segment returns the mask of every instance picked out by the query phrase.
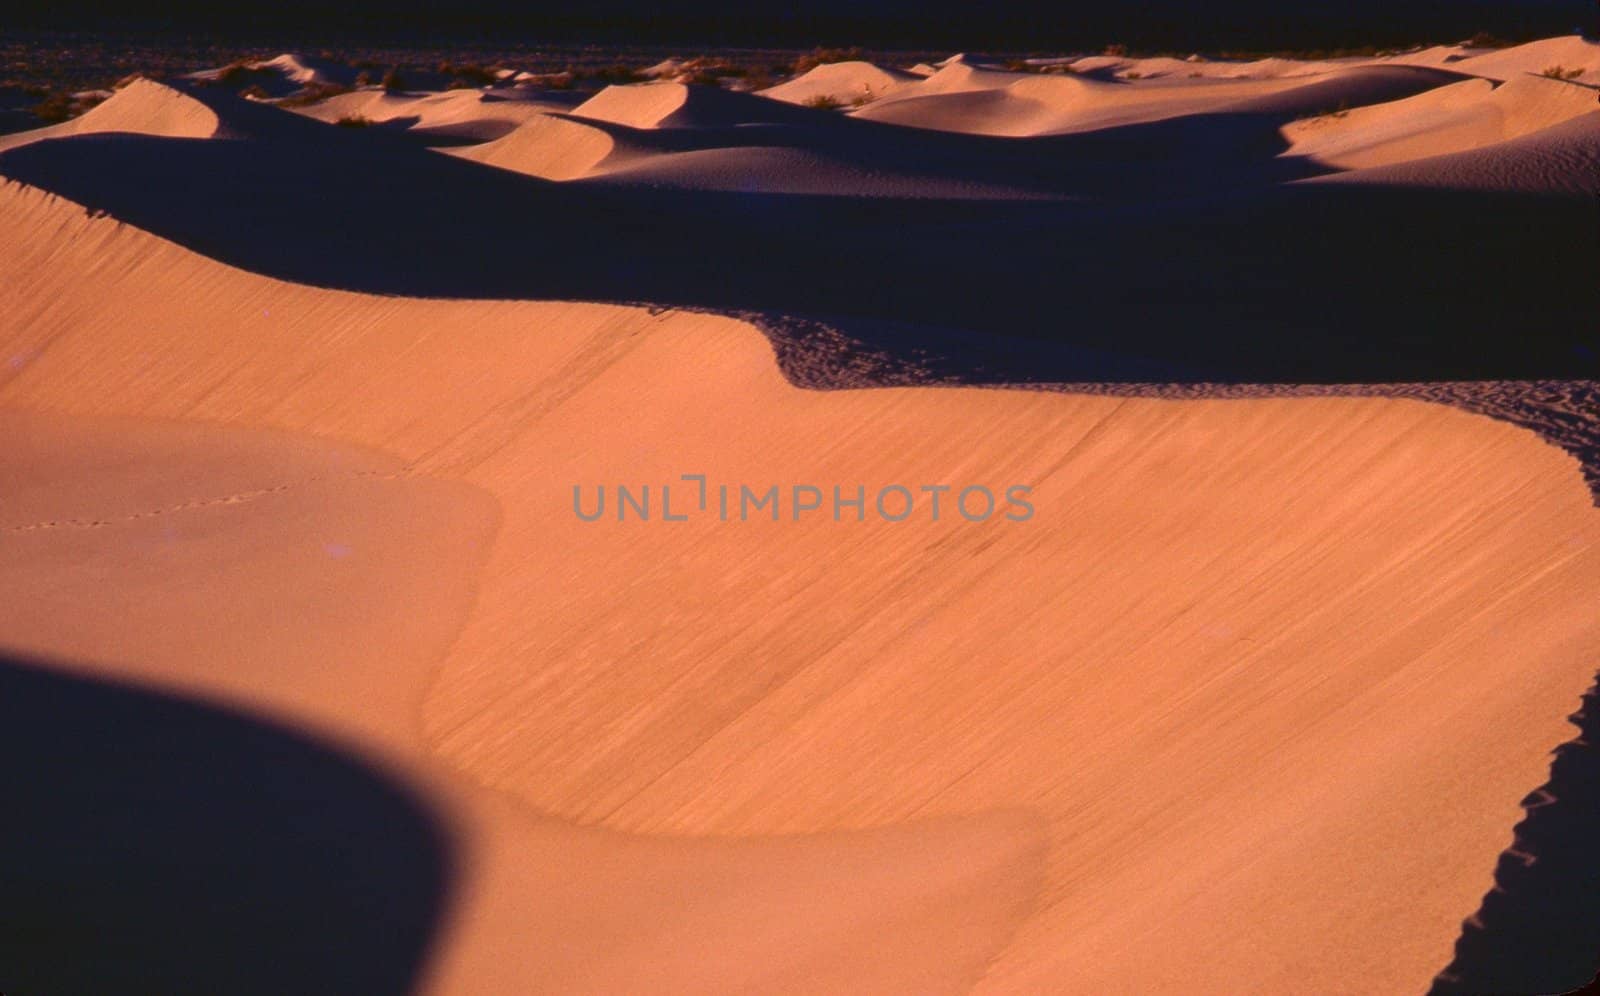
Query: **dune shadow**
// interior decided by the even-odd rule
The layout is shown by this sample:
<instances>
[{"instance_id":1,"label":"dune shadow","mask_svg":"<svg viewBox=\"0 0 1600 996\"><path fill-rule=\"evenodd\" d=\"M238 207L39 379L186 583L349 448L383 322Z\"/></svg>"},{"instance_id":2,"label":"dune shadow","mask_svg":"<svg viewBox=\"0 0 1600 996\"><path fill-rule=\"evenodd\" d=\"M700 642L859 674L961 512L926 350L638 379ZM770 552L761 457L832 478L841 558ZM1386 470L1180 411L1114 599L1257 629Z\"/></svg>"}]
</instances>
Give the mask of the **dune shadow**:
<instances>
[{"instance_id":1,"label":"dune shadow","mask_svg":"<svg viewBox=\"0 0 1600 996\"><path fill-rule=\"evenodd\" d=\"M1600 679L1599 675L1570 719L1579 729L1579 736L1558 748L1551 765L1549 782L1522 801L1527 815L1515 828L1513 845L1500 856L1491 889L1476 913L1464 923L1453 960L1435 980L1430 996L1514 996L1571 992L1596 979L1600 966L1600 862L1600 814Z\"/></svg>"},{"instance_id":2,"label":"dune shadow","mask_svg":"<svg viewBox=\"0 0 1600 996\"><path fill-rule=\"evenodd\" d=\"M1331 172L1307 160L1280 156L1289 146L1278 129L1293 116L1264 111L1192 115L1065 134L1021 138L929 130L823 113L820 120L681 128L640 128L564 113L561 118L604 132L626 147L660 154L776 147L818 154L865 171L885 171L916 177L994 185L1043 198L1128 200L1177 197L1299 179ZM604 174L581 181L584 185L609 186L615 182Z\"/></svg>"},{"instance_id":3,"label":"dune shadow","mask_svg":"<svg viewBox=\"0 0 1600 996\"><path fill-rule=\"evenodd\" d=\"M102 134L36 143L0 155L0 174L74 200L229 264L291 281L367 292L428 297L547 298L630 302L827 320L833 327L930 326L968 335L975 346L948 359L955 367L982 365L999 342L1022 340L1028 381L1105 381L1159 371L1169 381L1326 383L1518 378L1590 378L1600 374L1600 292L1592 210L1567 198L1348 184L1284 184L1159 200L1069 202L914 200L619 188L552 183L419 149L403 138L307 123L319 128L318 141L194 140Z\"/></svg>"},{"instance_id":4,"label":"dune shadow","mask_svg":"<svg viewBox=\"0 0 1600 996\"><path fill-rule=\"evenodd\" d=\"M453 854L445 830L423 802L382 774L304 736L228 710L104 681L73 677L9 654L0 661L0 791L5 810L0 829L0 989L37 996L92 993L393 994L412 992L449 890Z\"/></svg>"}]
</instances>

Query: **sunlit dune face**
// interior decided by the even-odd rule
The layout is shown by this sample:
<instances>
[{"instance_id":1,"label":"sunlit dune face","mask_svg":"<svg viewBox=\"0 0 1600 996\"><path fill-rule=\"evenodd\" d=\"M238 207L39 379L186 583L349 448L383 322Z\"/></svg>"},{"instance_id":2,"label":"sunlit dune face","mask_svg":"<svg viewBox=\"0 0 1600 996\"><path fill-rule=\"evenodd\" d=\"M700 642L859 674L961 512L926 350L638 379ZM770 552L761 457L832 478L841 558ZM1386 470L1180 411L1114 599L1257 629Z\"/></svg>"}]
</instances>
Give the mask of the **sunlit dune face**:
<instances>
[{"instance_id":1,"label":"sunlit dune face","mask_svg":"<svg viewBox=\"0 0 1600 996\"><path fill-rule=\"evenodd\" d=\"M441 992L1393 992L1426 990L1482 896L1597 664L1600 519L1573 456L1595 432L1576 382L1452 384L1449 401L1518 418L1501 393L1545 391L1534 432L1458 408L1328 387L1325 397L1285 397L1271 385L1186 385L1055 383L1046 373L1196 360L1281 362L1399 356L1444 378L1481 329L1404 324L1438 300L1418 271L1503 315L1568 285L1559 266L1545 283L1509 279L1499 242L1419 259L1428 236L1366 218L1438 218L1486 204L1478 230L1536 241L1596 183L1595 45L1571 37L1490 53L1454 46L1369 59L1216 61L1107 55L1009 68L960 57L908 71L856 61L825 64L756 95L670 80L606 88L572 99L359 87L300 110L139 80L66 125L0 139L31 184L66 174L150 232L16 180L0 188L0 644L72 672L248 709L363 757L423 798L451 840L452 900L424 916L444 937L420 988ZM119 148L166 180L175 149L229 152L261 185L153 194L72 154ZM272 171L380 161L404 167L350 186L361 212L304 198ZM1048 391L880 385L890 378L995 377L989 359ZM1365 330L1327 327L1408 280L1424 289ZM511 243L402 238L457 224L455 206ZM1537 362L1568 371L1585 340L1541 337ZM682 275L667 304L639 305L629 281ZM328 69L285 55L258 71L326 84ZM396 245L428 292L384 284ZM839 318L777 316L813 290ZM1393 285L1359 278L1400 260ZM1251 218L1280 226L1263 246Z\"/></svg>"}]
</instances>

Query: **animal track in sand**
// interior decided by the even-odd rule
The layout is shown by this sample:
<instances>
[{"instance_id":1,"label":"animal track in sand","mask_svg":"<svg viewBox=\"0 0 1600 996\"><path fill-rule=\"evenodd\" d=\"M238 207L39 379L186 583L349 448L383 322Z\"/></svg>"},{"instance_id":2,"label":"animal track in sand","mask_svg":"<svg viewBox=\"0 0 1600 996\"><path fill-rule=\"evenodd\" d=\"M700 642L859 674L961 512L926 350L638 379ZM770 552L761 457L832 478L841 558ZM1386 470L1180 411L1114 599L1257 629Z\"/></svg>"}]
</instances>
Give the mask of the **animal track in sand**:
<instances>
[{"instance_id":1,"label":"animal track in sand","mask_svg":"<svg viewBox=\"0 0 1600 996\"><path fill-rule=\"evenodd\" d=\"M79 518L44 520L31 523L4 526L0 528L5 533L14 534L56 529L92 529L217 506L244 504L301 487L342 479L398 480L412 476L415 471L409 466L396 471L358 471L340 475L320 475L268 487L203 498L198 498L150 510L89 519Z\"/></svg>"}]
</instances>

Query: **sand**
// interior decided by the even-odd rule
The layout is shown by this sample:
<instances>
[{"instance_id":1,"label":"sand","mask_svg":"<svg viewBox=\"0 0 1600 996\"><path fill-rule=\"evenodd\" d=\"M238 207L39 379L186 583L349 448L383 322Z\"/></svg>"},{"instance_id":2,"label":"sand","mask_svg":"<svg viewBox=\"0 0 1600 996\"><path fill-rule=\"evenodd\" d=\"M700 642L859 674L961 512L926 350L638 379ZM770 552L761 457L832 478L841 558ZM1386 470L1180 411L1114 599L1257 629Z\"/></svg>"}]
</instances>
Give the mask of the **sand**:
<instances>
[{"instance_id":1,"label":"sand","mask_svg":"<svg viewBox=\"0 0 1600 996\"><path fill-rule=\"evenodd\" d=\"M300 109L308 116L332 123L342 120L358 120L404 128L413 134L425 137L430 144L483 143L503 137L525 122L543 117L544 112L564 107L511 90L489 92L471 89L415 94L389 92L379 89L364 89L334 96Z\"/></svg>"},{"instance_id":2,"label":"sand","mask_svg":"<svg viewBox=\"0 0 1600 996\"><path fill-rule=\"evenodd\" d=\"M759 91L763 96L796 104L814 104L820 101L831 102L839 107L866 103L892 93L910 83L918 82L919 77L910 72L881 67L859 60L819 65L784 83Z\"/></svg>"},{"instance_id":3,"label":"sand","mask_svg":"<svg viewBox=\"0 0 1600 996\"><path fill-rule=\"evenodd\" d=\"M221 124L216 114L200 102L173 89L145 79L137 79L80 117L55 125L35 130L0 136L0 152L34 142L83 134L129 132L178 138L209 138L217 134Z\"/></svg>"},{"instance_id":4,"label":"sand","mask_svg":"<svg viewBox=\"0 0 1600 996\"><path fill-rule=\"evenodd\" d=\"M1486 79L1474 79L1438 88L1409 99L1294 122L1283 130L1291 145L1287 155L1307 156L1348 170L1385 165L1492 145L1550 128L1596 111L1596 91L1573 83L1529 75L1496 86Z\"/></svg>"},{"instance_id":5,"label":"sand","mask_svg":"<svg viewBox=\"0 0 1600 996\"><path fill-rule=\"evenodd\" d=\"M922 385L810 391L751 316L614 302L360 293L254 273L10 179L0 189L0 492L0 640L16 669L140 689L345 759L414 801L417 853L396 858L445 884L414 906L405 944L327 945L339 922L300 922L317 884L288 857L272 867L284 887L255 927L282 955L247 978L156 939L121 964L123 987L172 991L203 970L212 989L279 992L310 972L367 991L414 963L423 992L1420 992L1445 965L1492 872L1595 670L1600 519L1575 457L1510 423L1423 401L1354 396L1168 399ZM849 115L673 83L609 88L567 114L540 107L494 139L446 154L401 144L384 153L547 205L625 205L661 187L718 192L755 173L765 197L960 199L966 223L1002 175L894 161L877 177L859 167L886 149L959 149L966 165L1028 135L1150 115L1249 114L1332 183L1584 197L1597 128L1555 80L1461 81L1424 67L1356 67L1243 81L1122 81L1000 73L957 60ZM572 488L682 484L685 473L735 485L1031 487L1031 520L940 518L835 522L826 512L737 521L580 521ZM137 83L100 108L111 142L82 124L0 162L33 175L80 148L105 156L143 136L277 133L216 100ZM90 912L144 887L118 879L136 860L67 887L39 870L18 876L65 940L22 952L18 989L48 991ZM467 138L504 110L472 95L419 98ZM217 925L155 899L147 912L163 936L204 936ZM1296 119L1341 94L1361 108L1324 125ZM708 251L690 230L659 233L662 253ZM165 224L161 197L138 190L149 228ZM772 144L730 140L753 124L788 136ZM266 156L317 131L254 140ZM339 114L392 101L358 93Z\"/></svg>"}]
</instances>

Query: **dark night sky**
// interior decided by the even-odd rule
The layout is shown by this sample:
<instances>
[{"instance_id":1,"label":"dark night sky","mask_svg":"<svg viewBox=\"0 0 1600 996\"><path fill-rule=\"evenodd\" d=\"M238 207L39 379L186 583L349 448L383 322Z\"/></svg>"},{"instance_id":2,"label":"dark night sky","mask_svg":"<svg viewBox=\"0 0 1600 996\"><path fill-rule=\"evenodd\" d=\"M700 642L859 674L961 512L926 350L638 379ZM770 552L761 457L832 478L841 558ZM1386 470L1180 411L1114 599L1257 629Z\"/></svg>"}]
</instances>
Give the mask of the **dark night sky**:
<instances>
[{"instance_id":1,"label":"dark night sky","mask_svg":"<svg viewBox=\"0 0 1600 996\"><path fill-rule=\"evenodd\" d=\"M1021 48L1098 46L1114 41L1145 48L1306 47L1458 40L1480 30L1516 37L1554 34L1596 25L1596 0L1249 0L1013 0L979 5L971 0L852 0L601 0L543 3L538 0L458 0L445 4L417 5L394 0L226 0L222 3L79 0L66 4L21 0L7 19L14 25L64 28L191 29L245 32L255 30L414 34L433 37L474 35L559 37L574 40L658 42L696 41L766 45L861 44L873 47L936 45Z\"/></svg>"}]
</instances>

